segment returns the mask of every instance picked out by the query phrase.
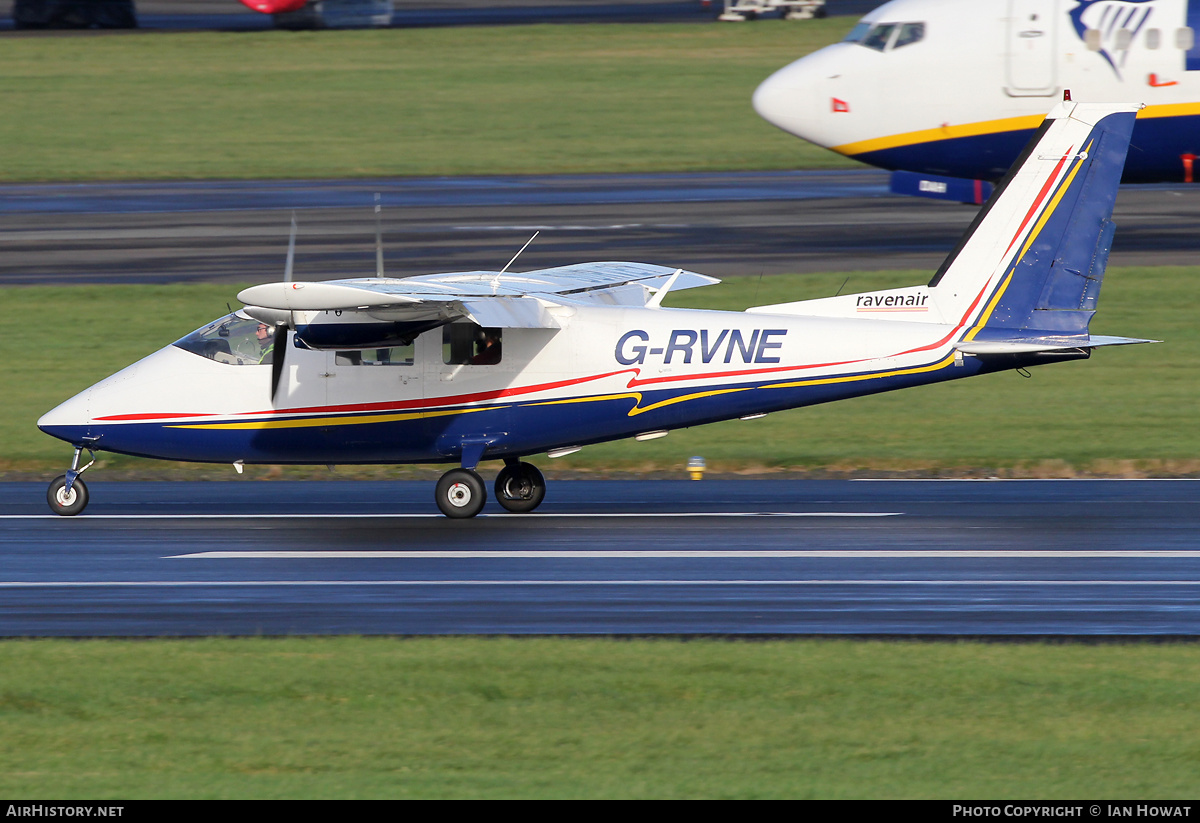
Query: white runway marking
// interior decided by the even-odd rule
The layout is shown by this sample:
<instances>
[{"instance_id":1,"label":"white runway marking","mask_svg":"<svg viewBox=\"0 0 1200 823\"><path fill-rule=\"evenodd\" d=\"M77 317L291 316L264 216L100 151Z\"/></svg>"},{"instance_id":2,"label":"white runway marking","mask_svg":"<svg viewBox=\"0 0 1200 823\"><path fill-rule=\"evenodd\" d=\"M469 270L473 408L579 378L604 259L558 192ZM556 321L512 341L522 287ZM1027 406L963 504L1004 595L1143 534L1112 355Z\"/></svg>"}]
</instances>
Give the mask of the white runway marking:
<instances>
[{"instance_id":1,"label":"white runway marking","mask_svg":"<svg viewBox=\"0 0 1200 823\"><path fill-rule=\"evenodd\" d=\"M1009 559L1045 558L1063 559L1100 558L1200 558L1200 550L1123 550L1101 551L1079 550L494 550L440 550L418 551L386 550L248 550L244 551L209 551L168 556L163 559L519 559L707 559L870 558L937 559L986 558Z\"/></svg>"},{"instance_id":2,"label":"white runway marking","mask_svg":"<svg viewBox=\"0 0 1200 823\"><path fill-rule=\"evenodd\" d=\"M674 579L623 580L619 579L555 580L523 579L519 580L465 579L461 580L280 580L195 581L177 580L139 581L0 581L0 589L41 588L142 588L165 587L348 587L431 587L464 586L492 587L547 586L791 586L1019 586L1027 587L1048 586L1133 586L1150 587L1173 586L1200 587L1200 580L979 580L923 579L884 580L872 579L743 579L725 580L703 579L694 580Z\"/></svg>"}]
</instances>

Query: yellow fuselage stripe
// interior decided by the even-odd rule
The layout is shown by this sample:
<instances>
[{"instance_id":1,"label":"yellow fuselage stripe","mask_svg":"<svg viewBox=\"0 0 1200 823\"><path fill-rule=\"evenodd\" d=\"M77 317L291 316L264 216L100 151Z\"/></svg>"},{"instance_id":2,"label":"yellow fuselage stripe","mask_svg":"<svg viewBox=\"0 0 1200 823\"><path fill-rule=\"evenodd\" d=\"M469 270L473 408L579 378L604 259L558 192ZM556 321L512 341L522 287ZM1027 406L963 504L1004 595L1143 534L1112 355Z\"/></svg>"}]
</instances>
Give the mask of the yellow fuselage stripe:
<instances>
[{"instance_id":1,"label":"yellow fuselage stripe","mask_svg":"<svg viewBox=\"0 0 1200 823\"><path fill-rule=\"evenodd\" d=\"M1045 118L1041 114L999 119L959 125L949 125L858 141L830 147L833 151L849 156L946 140L1036 129ZM1200 115L1200 102L1152 105L1142 109L1137 113L1137 119L1143 119Z\"/></svg>"}]
</instances>

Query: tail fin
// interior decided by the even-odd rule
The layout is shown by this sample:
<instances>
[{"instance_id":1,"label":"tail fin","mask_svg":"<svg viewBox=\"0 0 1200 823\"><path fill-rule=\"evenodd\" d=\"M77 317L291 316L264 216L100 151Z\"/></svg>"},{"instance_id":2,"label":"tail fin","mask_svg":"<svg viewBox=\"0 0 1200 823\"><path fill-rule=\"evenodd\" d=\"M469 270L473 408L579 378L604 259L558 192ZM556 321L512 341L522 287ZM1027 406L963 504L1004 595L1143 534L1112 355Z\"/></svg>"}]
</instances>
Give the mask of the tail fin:
<instances>
[{"instance_id":1,"label":"tail fin","mask_svg":"<svg viewBox=\"0 0 1200 823\"><path fill-rule=\"evenodd\" d=\"M1111 216L1138 106L1063 102L1052 111L960 242L929 283L942 316L964 328L962 341L1041 340L1070 344L1087 340L1115 228Z\"/></svg>"}]
</instances>

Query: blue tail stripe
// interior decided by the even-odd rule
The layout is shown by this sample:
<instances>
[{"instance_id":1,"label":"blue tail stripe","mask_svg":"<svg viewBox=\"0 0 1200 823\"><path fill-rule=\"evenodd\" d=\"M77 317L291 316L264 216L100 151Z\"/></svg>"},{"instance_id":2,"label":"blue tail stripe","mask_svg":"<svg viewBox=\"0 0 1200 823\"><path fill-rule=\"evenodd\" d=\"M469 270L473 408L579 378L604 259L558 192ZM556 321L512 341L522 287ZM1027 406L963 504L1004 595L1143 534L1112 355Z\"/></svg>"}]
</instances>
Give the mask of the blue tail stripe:
<instances>
[{"instance_id":1,"label":"blue tail stripe","mask_svg":"<svg viewBox=\"0 0 1200 823\"><path fill-rule=\"evenodd\" d=\"M1057 195L1053 210L1014 267L998 303L983 327L993 331L1038 330L1085 334L1094 311L1115 228L1111 216L1135 117L1131 112L1108 115L1097 124L1082 147L1087 156L1077 160L1064 178L1066 190Z\"/></svg>"}]
</instances>

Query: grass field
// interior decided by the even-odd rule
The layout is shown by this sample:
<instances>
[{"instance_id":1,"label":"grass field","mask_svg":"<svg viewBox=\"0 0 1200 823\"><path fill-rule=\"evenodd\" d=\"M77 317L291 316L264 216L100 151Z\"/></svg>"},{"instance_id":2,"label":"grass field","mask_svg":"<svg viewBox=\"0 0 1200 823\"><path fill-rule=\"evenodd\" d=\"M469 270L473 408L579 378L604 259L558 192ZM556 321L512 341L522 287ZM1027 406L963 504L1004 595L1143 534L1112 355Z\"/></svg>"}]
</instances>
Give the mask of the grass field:
<instances>
[{"instance_id":1,"label":"grass field","mask_svg":"<svg viewBox=\"0 0 1200 823\"><path fill-rule=\"evenodd\" d=\"M0 643L0 794L10 798L76 799L211 798L694 798L1193 799L1200 789L1199 645L1096 645L814 641L725 642L710 640L297 638L128 642L66 640Z\"/></svg>"},{"instance_id":2,"label":"grass field","mask_svg":"<svg viewBox=\"0 0 1200 823\"><path fill-rule=\"evenodd\" d=\"M817 48L840 39L855 21L847 16L792 25L717 26L688 24L478 27L326 32L182 33L76 38L5 38L0 63L5 82L0 93L0 181L186 178L280 178L826 167L857 165L783 133L758 118L749 101L756 86L775 70Z\"/></svg>"},{"instance_id":3,"label":"grass field","mask_svg":"<svg viewBox=\"0 0 1200 823\"><path fill-rule=\"evenodd\" d=\"M1192 365L1200 356L1200 336L1189 314L1200 293L1200 267L1192 268L1117 268L1108 273L1094 332L1165 340L1162 344L1099 351L1091 360L1034 369L1029 380L1011 372L782 413L752 422L735 421L676 432L658 441L602 443L564 459L537 461L548 471L680 473L691 455L704 455L712 472L770 472L784 470L837 475L1145 476L1200 475L1200 432L1194 424L1200 382ZM165 286L42 287L0 289L0 301L19 322L0 335L0 360L9 364L10 386L0 400L0 438L6 446L0 470L7 477L54 476L67 464L70 448L36 431L35 419L62 400L221 314L238 288L230 285L182 284ZM729 279L719 286L671 294L669 304L730 309L835 294L847 276L840 274ZM107 456L93 472L108 477L225 476L229 467L190 466ZM852 274L843 291L863 291L922 282L924 271ZM398 471L345 468L337 476L394 476ZM62 352L63 328L84 345ZM328 475L321 469L288 469L282 476ZM276 468L249 468L250 474L281 476Z\"/></svg>"}]
</instances>

